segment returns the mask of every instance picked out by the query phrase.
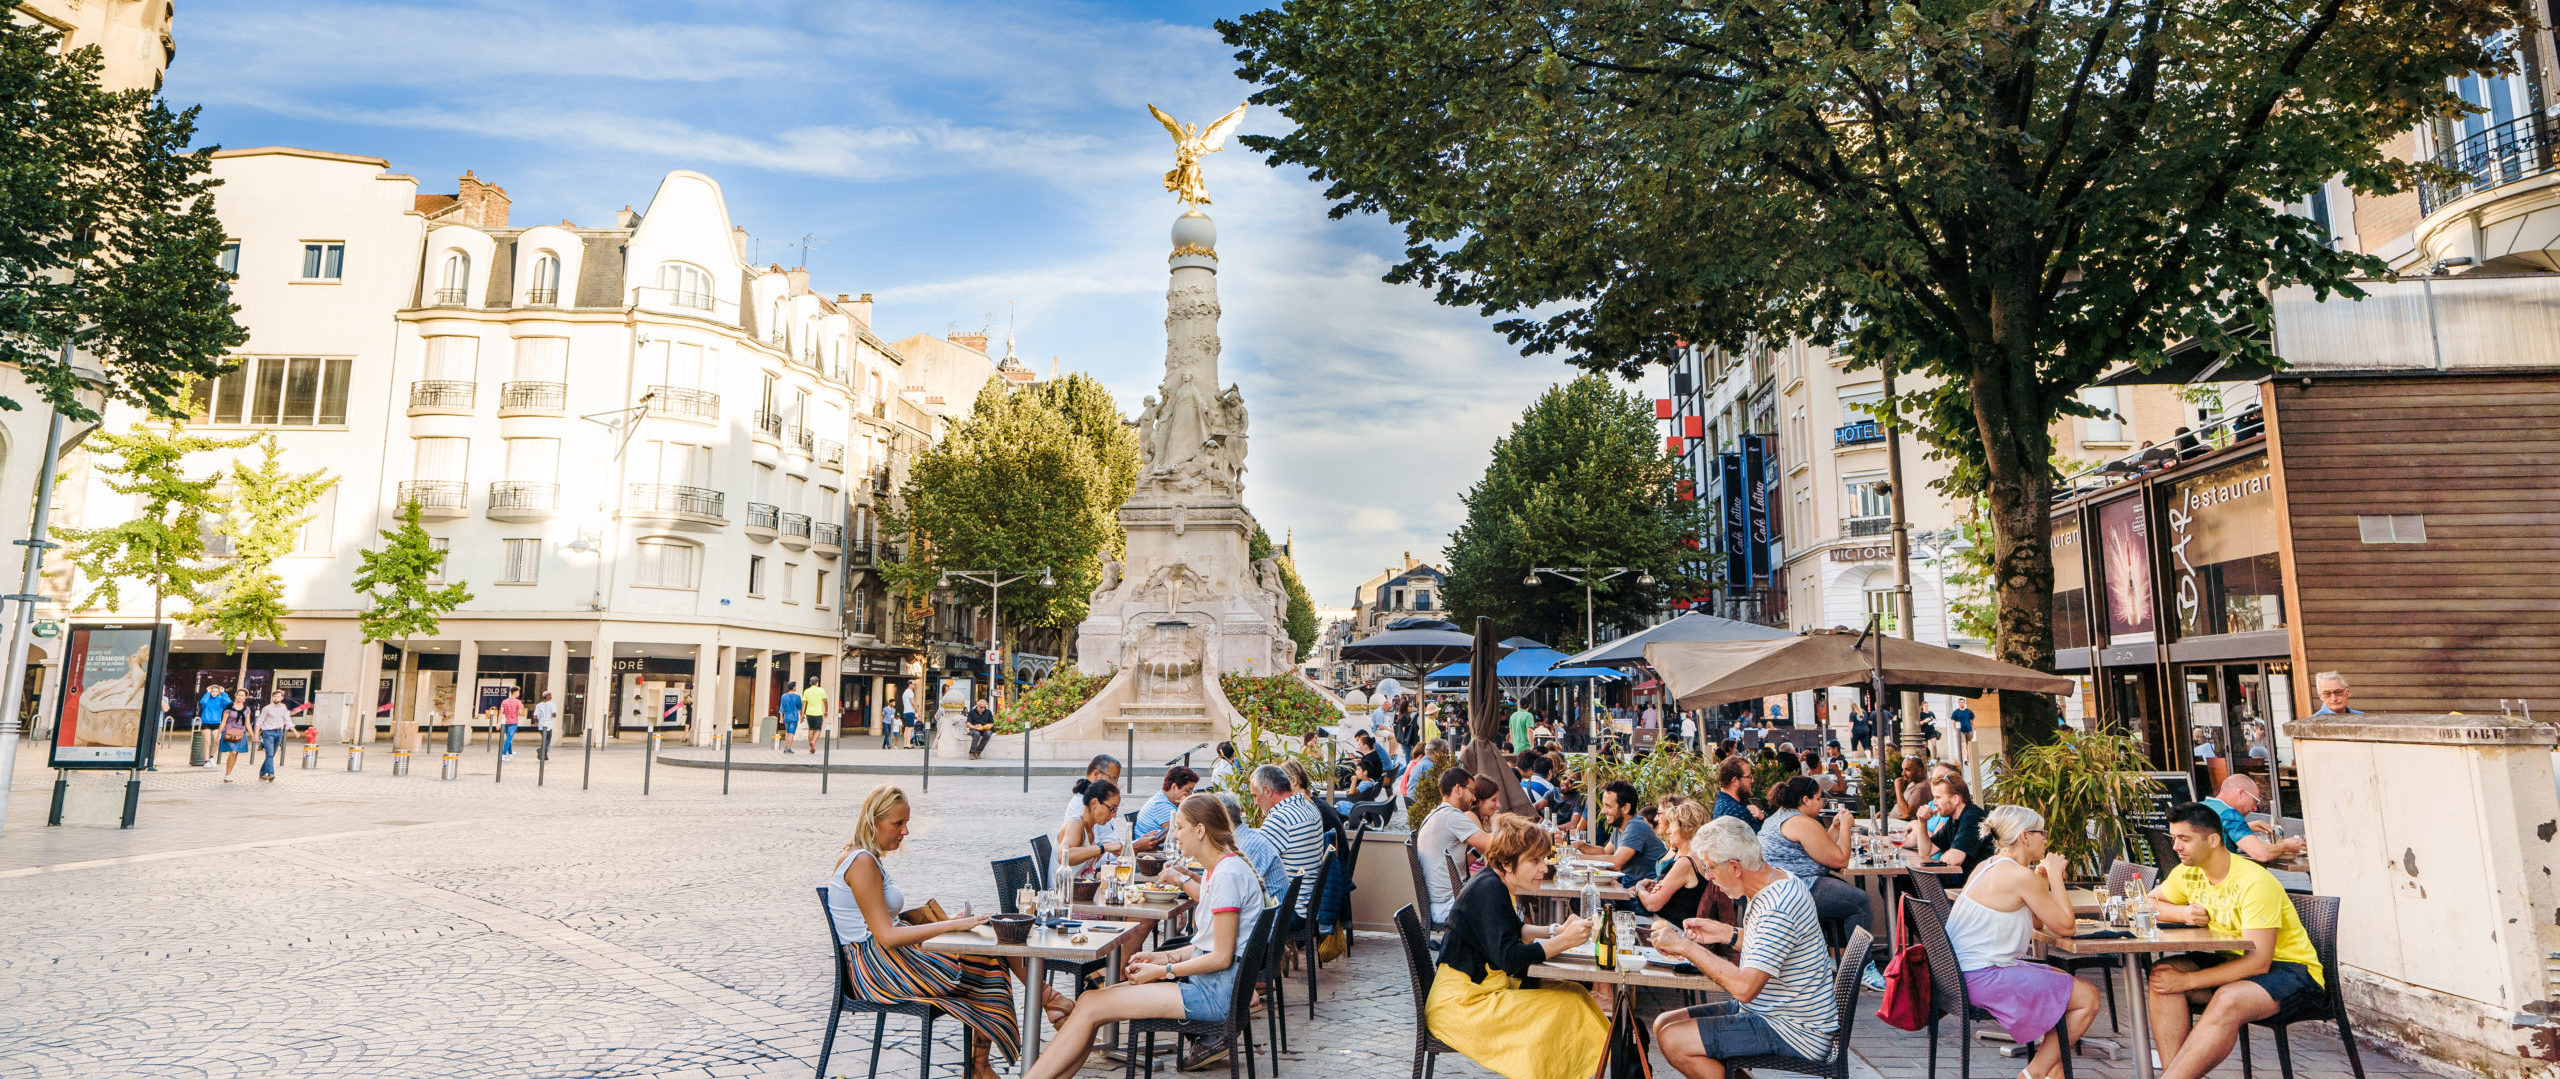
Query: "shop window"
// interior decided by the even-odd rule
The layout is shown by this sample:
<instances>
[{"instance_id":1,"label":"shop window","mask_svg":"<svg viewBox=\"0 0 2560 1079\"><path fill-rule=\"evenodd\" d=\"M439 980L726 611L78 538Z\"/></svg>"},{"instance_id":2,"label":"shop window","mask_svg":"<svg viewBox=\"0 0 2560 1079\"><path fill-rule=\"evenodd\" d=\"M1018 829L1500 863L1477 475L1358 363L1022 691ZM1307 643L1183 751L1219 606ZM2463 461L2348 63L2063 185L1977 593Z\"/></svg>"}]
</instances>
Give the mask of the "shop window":
<instances>
[{"instance_id":1,"label":"shop window","mask_svg":"<svg viewBox=\"0 0 2560 1079\"><path fill-rule=\"evenodd\" d=\"M2171 599L2181 636L2188 637L2279 629L2286 625L2272 478L2265 457L2256 457L2178 483L2166 516Z\"/></svg>"}]
</instances>

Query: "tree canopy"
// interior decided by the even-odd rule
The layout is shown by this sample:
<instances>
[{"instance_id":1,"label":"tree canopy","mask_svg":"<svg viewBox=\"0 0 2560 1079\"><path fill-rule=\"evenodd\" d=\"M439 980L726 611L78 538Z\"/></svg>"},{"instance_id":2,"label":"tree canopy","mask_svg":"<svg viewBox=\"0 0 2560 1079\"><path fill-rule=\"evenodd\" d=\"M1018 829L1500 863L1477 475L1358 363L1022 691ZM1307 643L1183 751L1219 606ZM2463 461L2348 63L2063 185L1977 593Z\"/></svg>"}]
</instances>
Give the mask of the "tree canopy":
<instances>
[{"instance_id":1,"label":"tree canopy","mask_svg":"<svg viewBox=\"0 0 2560 1079\"><path fill-rule=\"evenodd\" d=\"M17 367L53 407L78 420L98 418L80 399L85 379L61 359L61 345L72 338L102 376L105 394L163 416L183 415L189 382L222 371L227 353L245 341L219 260L226 238L211 197L210 147L190 150L197 110L174 114L145 90L108 91L99 84L100 52L96 46L59 52L60 32L12 13L0 18L0 362ZM27 403L0 396L0 408L17 410Z\"/></svg>"},{"instance_id":2,"label":"tree canopy","mask_svg":"<svg viewBox=\"0 0 2560 1079\"><path fill-rule=\"evenodd\" d=\"M1480 615L1493 617L1505 634L1522 634L1563 647L1585 641L1583 589L1553 578L1533 587L1523 583L1532 567L1628 566L1657 579L1651 586L1639 585L1634 572L1597 587L1591 615L1597 625L1624 629L1639 626L1670 597L1692 594L1707 583L1696 576L1702 554L1688 545L1704 524L1696 502L1678 498L1676 463L1661 453L1649 400L1613 389L1602 375L1585 375L1548 390L1494 446L1483 478L1462 497L1468 511L1448 550L1447 605L1462 626Z\"/></svg>"},{"instance_id":3,"label":"tree canopy","mask_svg":"<svg viewBox=\"0 0 2560 1079\"><path fill-rule=\"evenodd\" d=\"M211 582L211 594L179 618L224 640L227 652L258 639L282 642L289 608L285 601L283 580L273 569L276 560L292 552L303 528L312 520L311 508L335 481L325 469L299 474L283 467L281 449L273 433L262 433L252 442L261 452L256 464L235 463L228 474L231 504L216 529L231 541L230 555Z\"/></svg>"},{"instance_id":4,"label":"tree canopy","mask_svg":"<svg viewBox=\"0 0 2560 1079\"><path fill-rule=\"evenodd\" d=\"M2296 208L2333 176L2362 193L2401 190L2424 171L2380 148L2416 123L2464 112L2450 77L2508 66L2491 35L2532 20L2522 0L2078 0L2034 4L2003 0L1635 0L1597 5L1541 0L1291 0L1220 25L1256 95L1295 125L1286 135L1245 138L1275 166L1304 166L1326 185L1334 213L1379 212L1402 226L1408 249L1386 279L1431 287L1440 302L1510 316L1500 327L1527 352L1563 352L1577 365L1633 375L1695 341L1729 347L1799 336L1844 347L1856 361L1932 376L1911 409L1924 439L1953 463L1952 496L1983 495L1995 536L1993 584L2000 658L2051 669L2050 426L2097 373L2119 363L2154 364L2182 338L2229 355L2266 360L2267 287L2297 283L2355 295L2349 277L2385 269L2377 260L2333 248L2324 227ZM2051 700L2016 694L2003 704L2004 734L2026 743L2050 736Z\"/></svg>"},{"instance_id":5,"label":"tree canopy","mask_svg":"<svg viewBox=\"0 0 2560 1079\"><path fill-rule=\"evenodd\" d=\"M1265 530L1257 526L1248 544L1248 558L1255 562L1275 555L1287 601L1284 617L1284 627L1296 647L1296 659L1303 660L1314 649L1319 630L1315 607L1294 564L1294 551L1283 551L1271 542Z\"/></svg>"},{"instance_id":6,"label":"tree canopy","mask_svg":"<svg viewBox=\"0 0 2560 1079\"><path fill-rule=\"evenodd\" d=\"M151 590L155 622L168 598L199 605L203 586L217 574L206 562L206 520L217 508L216 490L224 477L219 471L189 476L186 459L198 453L248 446L248 438L223 439L189 434L182 423L170 423L165 430L142 423L123 433L100 431L85 440L104 484L113 492L135 498L135 513L124 522L95 528L67 528L60 530L71 563L92 588L78 608L117 610L123 603L122 589L129 584Z\"/></svg>"},{"instance_id":7,"label":"tree canopy","mask_svg":"<svg viewBox=\"0 0 2560 1079\"><path fill-rule=\"evenodd\" d=\"M1030 625L1060 631L1084 619L1104 554L1118 555L1126 544L1116 514L1133 487L1138 462L1135 436L1123 425L1107 391L1088 375L1079 374L1018 390L990 379L966 416L954 423L941 441L918 454L910 465L898 508L883 517L889 531L907 540L905 558L883 564L881 574L894 590L910 599L930 593L946 569L1037 574L1046 567L1057 583L1045 589L1025 580L1003 590L1003 617L1008 629Z\"/></svg>"},{"instance_id":8,"label":"tree canopy","mask_svg":"<svg viewBox=\"0 0 2560 1079\"><path fill-rule=\"evenodd\" d=\"M422 525L422 510L414 499L400 505L397 528L380 531L382 547L359 552L360 571L351 584L373 601L373 606L358 615L365 641L378 642L438 634L442 616L474 598L465 582L439 583L447 553L435 547Z\"/></svg>"}]
</instances>

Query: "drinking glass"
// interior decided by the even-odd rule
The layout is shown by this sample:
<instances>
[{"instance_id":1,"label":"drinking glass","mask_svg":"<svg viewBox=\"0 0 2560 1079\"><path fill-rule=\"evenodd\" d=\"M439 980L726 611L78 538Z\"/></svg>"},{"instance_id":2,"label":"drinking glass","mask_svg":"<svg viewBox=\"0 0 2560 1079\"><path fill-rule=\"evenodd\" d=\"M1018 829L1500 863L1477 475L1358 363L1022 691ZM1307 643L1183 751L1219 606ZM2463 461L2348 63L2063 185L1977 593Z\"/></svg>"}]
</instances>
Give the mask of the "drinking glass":
<instances>
[{"instance_id":1,"label":"drinking glass","mask_svg":"<svg viewBox=\"0 0 2560 1079\"><path fill-rule=\"evenodd\" d=\"M1027 886L1017 888L1015 895L1015 910L1024 913L1038 914L1037 900L1037 892L1035 888Z\"/></svg>"},{"instance_id":2,"label":"drinking glass","mask_svg":"<svg viewBox=\"0 0 2560 1079\"><path fill-rule=\"evenodd\" d=\"M2159 933L2156 912L2148 904L2136 906L2131 916L2131 927L2134 934L2144 939L2158 939Z\"/></svg>"},{"instance_id":3,"label":"drinking glass","mask_svg":"<svg viewBox=\"0 0 2560 1079\"><path fill-rule=\"evenodd\" d=\"M1633 912L1619 911L1614 913L1614 929L1619 948L1623 950L1632 950L1636 948L1636 920Z\"/></svg>"},{"instance_id":4,"label":"drinking glass","mask_svg":"<svg viewBox=\"0 0 2560 1079\"><path fill-rule=\"evenodd\" d=\"M1133 880L1135 872L1135 866L1131 863L1122 863L1115 868L1116 882L1125 889Z\"/></svg>"}]
</instances>

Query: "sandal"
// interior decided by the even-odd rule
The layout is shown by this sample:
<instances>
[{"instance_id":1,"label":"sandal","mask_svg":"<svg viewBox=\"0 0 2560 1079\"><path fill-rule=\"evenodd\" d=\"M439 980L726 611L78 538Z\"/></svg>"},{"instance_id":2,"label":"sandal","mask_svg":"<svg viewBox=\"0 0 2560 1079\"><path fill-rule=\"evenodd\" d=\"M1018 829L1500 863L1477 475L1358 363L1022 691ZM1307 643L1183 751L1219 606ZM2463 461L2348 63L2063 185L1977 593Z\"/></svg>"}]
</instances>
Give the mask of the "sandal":
<instances>
[{"instance_id":1,"label":"sandal","mask_svg":"<svg viewBox=\"0 0 2560 1079\"><path fill-rule=\"evenodd\" d=\"M1072 999L1053 988L1045 988L1041 1008L1053 1026L1061 1024L1072 1011L1073 1005Z\"/></svg>"}]
</instances>

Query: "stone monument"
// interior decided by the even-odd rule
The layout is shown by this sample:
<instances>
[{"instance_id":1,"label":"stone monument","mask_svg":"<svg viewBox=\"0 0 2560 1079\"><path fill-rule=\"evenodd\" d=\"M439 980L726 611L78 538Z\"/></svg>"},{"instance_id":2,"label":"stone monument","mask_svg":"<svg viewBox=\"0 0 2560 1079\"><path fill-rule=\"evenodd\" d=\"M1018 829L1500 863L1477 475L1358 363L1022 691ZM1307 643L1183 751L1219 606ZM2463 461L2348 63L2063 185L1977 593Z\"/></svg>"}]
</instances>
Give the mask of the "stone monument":
<instances>
[{"instance_id":1,"label":"stone monument","mask_svg":"<svg viewBox=\"0 0 2560 1079\"><path fill-rule=\"evenodd\" d=\"M1149 107L1176 138L1177 165L1164 182L1188 206L1171 227L1164 375L1136 417L1142 465L1132 494L1117 514L1128 540L1125 560L1106 563L1077 638L1079 668L1089 673L1115 672L1111 682L1077 713L1042 730L1049 742L1122 745L1132 730L1143 745L1168 745L1175 753L1193 743L1225 739L1236 721L1216 681L1221 673L1268 675L1292 671L1296 648L1285 627L1287 600L1276 559L1248 557L1256 522L1241 500L1249 421L1239 388L1219 385L1216 229L1199 207L1208 202L1197 167L1197 155L1213 151L1244 114L1241 106L1201 132Z\"/></svg>"}]
</instances>

